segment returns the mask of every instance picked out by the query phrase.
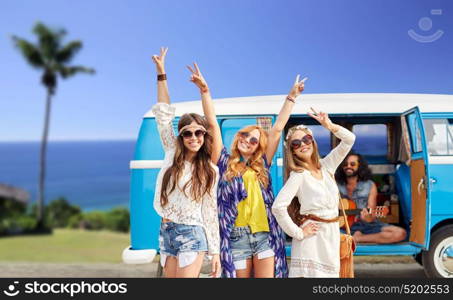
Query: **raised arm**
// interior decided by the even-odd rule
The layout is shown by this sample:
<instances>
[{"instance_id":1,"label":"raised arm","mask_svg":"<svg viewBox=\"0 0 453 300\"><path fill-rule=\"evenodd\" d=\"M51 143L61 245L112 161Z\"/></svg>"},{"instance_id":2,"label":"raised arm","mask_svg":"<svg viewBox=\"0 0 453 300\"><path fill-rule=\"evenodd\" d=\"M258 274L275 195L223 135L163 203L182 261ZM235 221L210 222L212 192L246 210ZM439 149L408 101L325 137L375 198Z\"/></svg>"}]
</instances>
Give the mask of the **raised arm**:
<instances>
[{"instance_id":1,"label":"raised arm","mask_svg":"<svg viewBox=\"0 0 453 300\"><path fill-rule=\"evenodd\" d=\"M196 63L194 63L194 67L187 66L191 73L190 81L194 83L198 87L200 91L203 109L205 117L209 125L209 131L213 138L213 142L212 149L211 160L216 165L220 157L221 152L223 145L220 126L218 124L215 112L213 101L211 97L210 91L206 81L201 73L200 69Z\"/></svg>"},{"instance_id":2,"label":"raised arm","mask_svg":"<svg viewBox=\"0 0 453 300\"><path fill-rule=\"evenodd\" d=\"M337 124L332 123L327 113L322 112L318 112L311 108L313 112L308 114L313 118L317 120L322 126L334 134L338 138L341 140L340 144L336 147L325 157L322 160L323 165L333 174L337 168L344 159L351 149L355 141L355 135L351 132L345 128Z\"/></svg>"},{"instance_id":3,"label":"raised arm","mask_svg":"<svg viewBox=\"0 0 453 300\"><path fill-rule=\"evenodd\" d=\"M161 47L160 53L159 57L158 55L153 55L152 58L156 66L156 70L158 75L157 85L158 93L158 103L165 103L170 104L170 100L169 95L167 83L165 69L165 57L168 50L168 48Z\"/></svg>"},{"instance_id":4,"label":"raised arm","mask_svg":"<svg viewBox=\"0 0 453 300\"><path fill-rule=\"evenodd\" d=\"M153 106L152 110L156 118L156 122L158 126L159 133L164 151L167 153L175 148L176 138L173 130L172 123L174 118L175 108L170 106L170 102L165 71L165 58L168 48L163 48L162 46L159 56L155 55L152 56L153 62L155 63L158 76L157 78L158 94L158 103Z\"/></svg>"},{"instance_id":5,"label":"raised arm","mask_svg":"<svg viewBox=\"0 0 453 300\"><path fill-rule=\"evenodd\" d=\"M269 133L267 149L266 150L266 156L268 164L270 165L277 148L283 130L289 118L295 103L296 98L299 96L304 89L304 84L305 78L299 82L300 75L297 75L296 80L288 95L285 100L277 119Z\"/></svg>"}]
</instances>

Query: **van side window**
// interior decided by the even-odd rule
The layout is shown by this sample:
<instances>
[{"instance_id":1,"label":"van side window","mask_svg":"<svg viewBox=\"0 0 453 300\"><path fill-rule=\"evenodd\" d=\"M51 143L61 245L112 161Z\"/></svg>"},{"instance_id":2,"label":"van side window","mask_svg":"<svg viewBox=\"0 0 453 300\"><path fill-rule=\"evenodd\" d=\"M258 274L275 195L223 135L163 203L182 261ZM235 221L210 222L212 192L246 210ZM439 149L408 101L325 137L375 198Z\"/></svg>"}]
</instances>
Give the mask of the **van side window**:
<instances>
[{"instance_id":1,"label":"van side window","mask_svg":"<svg viewBox=\"0 0 453 300\"><path fill-rule=\"evenodd\" d=\"M316 142L318 146L318 151L321 157L325 156L329 153L331 149L330 138L330 132L320 125L307 125L308 128L311 129L316 140Z\"/></svg>"},{"instance_id":2,"label":"van side window","mask_svg":"<svg viewBox=\"0 0 453 300\"><path fill-rule=\"evenodd\" d=\"M453 119L440 118L436 119L423 119L425 129L428 146L429 155L437 156L444 155L453 155Z\"/></svg>"},{"instance_id":3,"label":"van side window","mask_svg":"<svg viewBox=\"0 0 453 300\"><path fill-rule=\"evenodd\" d=\"M416 133L411 135L411 145L412 153L418 153L423 151L421 133L421 128L419 128L419 126L416 115L414 111L406 116L406 119L407 125L409 129L412 133Z\"/></svg>"},{"instance_id":4,"label":"van side window","mask_svg":"<svg viewBox=\"0 0 453 300\"><path fill-rule=\"evenodd\" d=\"M387 126L384 124L357 124L352 127L352 131L356 136L356 140L352 150L363 155L378 156L383 156L387 155L388 149Z\"/></svg>"}]
</instances>

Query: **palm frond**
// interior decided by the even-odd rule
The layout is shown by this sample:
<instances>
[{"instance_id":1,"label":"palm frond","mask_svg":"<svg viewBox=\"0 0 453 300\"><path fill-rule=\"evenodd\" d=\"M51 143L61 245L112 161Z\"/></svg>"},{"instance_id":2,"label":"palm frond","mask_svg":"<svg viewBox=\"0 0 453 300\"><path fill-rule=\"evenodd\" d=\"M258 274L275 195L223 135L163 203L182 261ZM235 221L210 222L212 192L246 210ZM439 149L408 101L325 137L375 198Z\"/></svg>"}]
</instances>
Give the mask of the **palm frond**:
<instances>
[{"instance_id":1,"label":"palm frond","mask_svg":"<svg viewBox=\"0 0 453 300\"><path fill-rule=\"evenodd\" d=\"M56 59L57 63L68 63L72 60L75 55L82 47L83 46L81 41L76 40L68 43L61 49L56 53Z\"/></svg>"},{"instance_id":2,"label":"palm frond","mask_svg":"<svg viewBox=\"0 0 453 300\"><path fill-rule=\"evenodd\" d=\"M20 38L16 36L12 36L13 41L15 45L29 64L36 68L42 68L44 67L44 63L42 55L37 47L33 44L24 39Z\"/></svg>"},{"instance_id":3,"label":"palm frond","mask_svg":"<svg viewBox=\"0 0 453 300\"><path fill-rule=\"evenodd\" d=\"M67 78L75 75L79 73L94 74L95 72L95 70L91 68L89 68L82 66L77 66L65 67L66 66L58 68L59 73L63 78Z\"/></svg>"},{"instance_id":4,"label":"palm frond","mask_svg":"<svg viewBox=\"0 0 453 300\"><path fill-rule=\"evenodd\" d=\"M50 61L54 59L57 52L60 47L61 41L66 33L66 31L62 29L52 29L43 24L38 22L33 29L33 31L38 37L40 50L45 60Z\"/></svg>"}]
</instances>

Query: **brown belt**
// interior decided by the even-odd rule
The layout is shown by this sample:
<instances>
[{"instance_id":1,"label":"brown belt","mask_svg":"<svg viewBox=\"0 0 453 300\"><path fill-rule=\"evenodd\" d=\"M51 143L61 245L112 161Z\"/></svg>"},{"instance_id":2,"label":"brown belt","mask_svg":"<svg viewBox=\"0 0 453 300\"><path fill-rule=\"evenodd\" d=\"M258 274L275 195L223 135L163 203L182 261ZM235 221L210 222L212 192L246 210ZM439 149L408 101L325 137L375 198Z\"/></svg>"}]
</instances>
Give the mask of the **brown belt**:
<instances>
[{"instance_id":1,"label":"brown belt","mask_svg":"<svg viewBox=\"0 0 453 300\"><path fill-rule=\"evenodd\" d=\"M332 219L327 219L321 218L315 215L311 214L307 214L301 215L299 214L296 218L296 223L298 226L302 225L305 221L310 220L311 220L319 222L330 223L336 222L338 221L340 217L336 217Z\"/></svg>"},{"instance_id":2,"label":"brown belt","mask_svg":"<svg viewBox=\"0 0 453 300\"><path fill-rule=\"evenodd\" d=\"M166 218L162 218L162 222L164 223L173 222L172 220Z\"/></svg>"}]
</instances>

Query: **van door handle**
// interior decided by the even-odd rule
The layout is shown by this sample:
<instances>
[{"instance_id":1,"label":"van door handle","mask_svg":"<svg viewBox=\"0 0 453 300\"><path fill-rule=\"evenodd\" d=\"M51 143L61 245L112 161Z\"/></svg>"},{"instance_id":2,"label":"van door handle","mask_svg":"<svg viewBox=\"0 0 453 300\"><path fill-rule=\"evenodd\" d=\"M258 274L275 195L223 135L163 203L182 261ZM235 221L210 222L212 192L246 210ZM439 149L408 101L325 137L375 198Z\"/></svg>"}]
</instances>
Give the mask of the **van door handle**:
<instances>
[{"instance_id":1,"label":"van door handle","mask_svg":"<svg viewBox=\"0 0 453 300\"><path fill-rule=\"evenodd\" d=\"M419 182L417 188L418 193L420 196L421 192L421 188L425 188L425 177L422 177Z\"/></svg>"}]
</instances>

